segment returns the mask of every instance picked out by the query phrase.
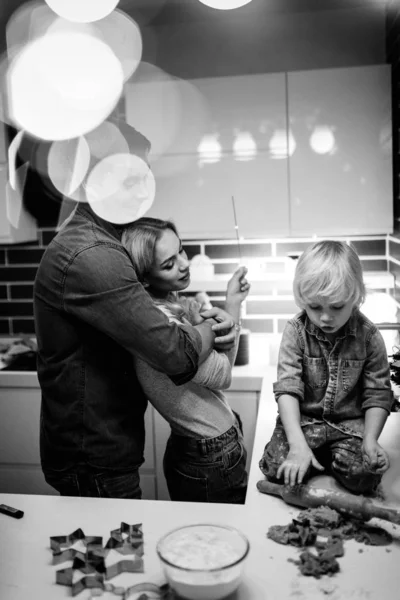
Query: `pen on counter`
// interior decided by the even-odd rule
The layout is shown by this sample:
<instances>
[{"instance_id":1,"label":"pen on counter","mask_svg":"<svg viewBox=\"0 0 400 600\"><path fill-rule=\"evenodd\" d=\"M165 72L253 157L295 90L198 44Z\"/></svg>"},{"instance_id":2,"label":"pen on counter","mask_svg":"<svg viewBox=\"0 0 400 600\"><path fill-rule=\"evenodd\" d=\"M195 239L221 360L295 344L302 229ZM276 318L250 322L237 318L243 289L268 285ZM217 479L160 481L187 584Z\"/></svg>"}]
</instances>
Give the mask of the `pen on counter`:
<instances>
[{"instance_id":1,"label":"pen on counter","mask_svg":"<svg viewBox=\"0 0 400 600\"><path fill-rule=\"evenodd\" d=\"M236 235L238 250L240 263L242 263L241 249L240 245L239 232L236 213L234 196L232 194L232 202L234 218Z\"/></svg>"},{"instance_id":2,"label":"pen on counter","mask_svg":"<svg viewBox=\"0 0 400 600\"><path fill-rule=\"evenodd\" d=\"M20 510L4 504L0 504L0 513L2 513L11 517L18 519L22 518L24 516L24 512Z\"/></svg>"}]
</instances>

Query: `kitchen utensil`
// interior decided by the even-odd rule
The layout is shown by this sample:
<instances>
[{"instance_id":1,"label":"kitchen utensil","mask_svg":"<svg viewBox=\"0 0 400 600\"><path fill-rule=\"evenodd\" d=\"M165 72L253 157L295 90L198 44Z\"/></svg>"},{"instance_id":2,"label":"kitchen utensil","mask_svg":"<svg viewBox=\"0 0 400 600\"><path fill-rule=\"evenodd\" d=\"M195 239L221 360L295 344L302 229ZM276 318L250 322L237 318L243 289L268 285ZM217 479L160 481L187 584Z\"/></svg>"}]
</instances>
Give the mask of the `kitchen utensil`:
<instances>
[{"instance_id":1,"label":"kitchen utensil","mask_svg":"<svg viewBox=\"0 0 400 600\"><path fill-rule=\"evenodd\" d=\"M269 482L265 480L261 480L257 482L257 489L262 493L280 496L286 503L305 508L313 508L321 506L327 506L348 517L351 517L367 521L374 517L389 521L396 524L400 524L400 510L374 504L369 498L354 495L348 492L320 488L307 484L300 484L293 486L281 485Z\"/></svg>"}]
</instances>

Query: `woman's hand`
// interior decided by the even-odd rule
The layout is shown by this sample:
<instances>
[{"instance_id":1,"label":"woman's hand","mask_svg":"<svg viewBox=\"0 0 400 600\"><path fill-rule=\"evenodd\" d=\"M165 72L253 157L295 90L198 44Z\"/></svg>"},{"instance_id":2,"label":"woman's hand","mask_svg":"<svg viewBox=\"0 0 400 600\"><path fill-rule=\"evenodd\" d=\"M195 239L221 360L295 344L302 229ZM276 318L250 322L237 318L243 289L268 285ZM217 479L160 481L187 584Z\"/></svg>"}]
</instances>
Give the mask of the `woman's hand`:
<instances>
[{"instance_id":1,"label":"woman's hand","mask_svg":"<svg viewBox=\"0 0 400 600\"><path fill-rule=\"evenodd\" d=\"M221 308L217 307L201 312L200 315L203 319L213 319L217 322L212 326L212 330L216 333L215 343L218 344L218 349L224 350L228 350L232 348L235 342L236 334L234 326L235 325L234 320L230 314Z\"/></svg>"},{"instance_id":2,"label":"woman's hand","mask_svg":"<svg viewBox=\"0 0 400 600\"><path fill-rule=\"evenodd\" d=\"M244 301L248 294L250 289L250 285L245 276L249 270L243 266L237 269L234 273L229 281L227 286L226 299L227 303L231 303L236 302L240 304Z\"/></svg>"},{"instance_id":3,"label":"woman's hand","mask_svg":"<svg viewBox=\"0 0 400 600\"><path fill-rule=\"evenodd\" d=\"M318 462L309 446L306 442L304 445L292 446L286 458L279 467L277 473L277 477L279 478L283 476L285 485L293 486L297 483L302 483L304 477L310 466L314 466L318 470L323 471L324 467Z\"/></svg>"},{"instance_id":4,"label":"woman's hand","mask_svg":"<svg viewBox=\"0 0 400 600\"><path fill-rule=\"evenodd\" d=\"M387 471L390 465L389 457L385 450L381 447L375 439L366 438L363 440L362 451L364 464L370 472L381 474Z\"/></svg>"}]
</instances>

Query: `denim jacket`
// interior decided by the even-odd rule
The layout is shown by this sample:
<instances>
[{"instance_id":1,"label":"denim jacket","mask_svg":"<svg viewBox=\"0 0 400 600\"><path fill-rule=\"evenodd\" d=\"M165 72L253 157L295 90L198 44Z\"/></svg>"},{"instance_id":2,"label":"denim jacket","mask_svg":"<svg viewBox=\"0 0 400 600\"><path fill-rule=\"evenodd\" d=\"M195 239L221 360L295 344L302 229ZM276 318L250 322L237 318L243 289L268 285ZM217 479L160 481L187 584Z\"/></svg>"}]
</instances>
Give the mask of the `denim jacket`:
<instances>
[{"instance_id":1,"label":"denim jacket","mask_svg":"<svg viewBox=\"0 0 400 600\"><path fill-rule=\"evenodd\" d=\"M144 435L144 414L147 403L136 376L133 365L133 355L140 357L157 369L166 373L177 385L192 379L197 370L201 341L200 334L192 327L175 325L154 305L150 297L138 281L130 258L120 242L121 229L97 217L87 205L80 205L72 218L50 243L44 254L38 270L34 286L35 325L38 344L38 376L42 392L40 448L43 469L62 471L83 462L100 469L129 468L143 463Z\"/></svg>"},{"instance_id":2,"label":"denim jacket","mask_svg":"<svg viewBox=\"0 0 400 600\"><path fill-rule=\"evenodd\" d=\"M339 332L334 343L330 342L321 329L310 321L305 311L300 312L286 324L281 341L278 363L278 381L274 383L273 388L276 400L283 394L289 394L298 398L301 416L301 425L325 421L344 432L362 437L364 428L364 411L372 407L380 407L390 413L393 398L390 381L390 370L384 341L377 327L359 311L355 310L348 321Z\"/></svg>"}]
</instances>

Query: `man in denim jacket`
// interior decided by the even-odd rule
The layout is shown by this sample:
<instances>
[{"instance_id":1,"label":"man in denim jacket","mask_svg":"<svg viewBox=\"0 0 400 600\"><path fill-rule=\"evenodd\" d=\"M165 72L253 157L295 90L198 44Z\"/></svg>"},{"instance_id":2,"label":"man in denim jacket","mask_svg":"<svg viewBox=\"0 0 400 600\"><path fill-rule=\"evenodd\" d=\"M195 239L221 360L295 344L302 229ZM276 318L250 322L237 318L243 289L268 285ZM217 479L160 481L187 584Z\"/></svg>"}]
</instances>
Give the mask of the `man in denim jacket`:
<instances>
[{"instance_id":1,"label":"man in denim jacket","mask_svg":"<svg viewBox=\"0 0 400 600\"><path fill-rule=\"evenodd\" d=\"M279 412L276 427L260 462L260 468L269 480L276 481L283 477L285 483L292 485L302 482L304 477L327 468L340 483L354 493L368 493L375 489L389 465L389 458L377 441L391 408L392 400L389 366L384 341L377 327L358 310L365 293L359 258L351 247L341 242L324 241L317 243L306 250L298 261L294 281L295 302L304 309L288 322L283 333L278 362L278 381L273 385Z\"/></svg>"},{"instance_id":2,"label":"man in denim jacket","mask_svg":"<svg viewBox=\"0 0 400 600\"><path fill-rule=\"evenodd\" d=\"M206 320L198 326L178 326L158 309L137 279L130 257L121 243L122 224L135 219L125 194L120 203L113 198L117 218L112 223L99 217L87 203L82 203L46 249L37 273L34 289L35 324L38 346L38 375L42 393L40 443L42 468L47 482L63 495L132 498L141 498L138 470L144 459L144 414L147 402L138 382L133 366L133 355L140 357L156 369L167 374L177 386L188 381L195 375L199 364L209 355L214 343L215 332L232 328L225 336L217 338L220 347L229 348L234 342L233 319L221 309L214 308L201 314ZM132 188L132 206L135 206L135 182Z\"/></svg>"}]
</instances>

